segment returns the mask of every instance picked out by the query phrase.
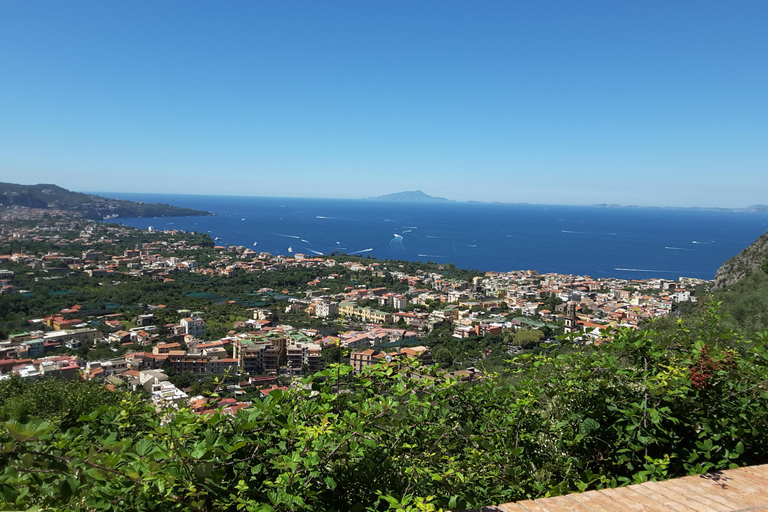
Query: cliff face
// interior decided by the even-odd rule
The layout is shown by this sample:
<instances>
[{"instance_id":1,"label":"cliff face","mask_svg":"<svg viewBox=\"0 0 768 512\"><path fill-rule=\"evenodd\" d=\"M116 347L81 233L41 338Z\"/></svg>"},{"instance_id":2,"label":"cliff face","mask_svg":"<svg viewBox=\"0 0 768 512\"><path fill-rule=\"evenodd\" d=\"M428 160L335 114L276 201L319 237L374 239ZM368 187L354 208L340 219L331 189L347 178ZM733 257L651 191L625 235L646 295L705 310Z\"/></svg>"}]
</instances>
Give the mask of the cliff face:
<instances>
[{"instance_id":1,"label":"cliff face","mask_svg":"<svg viewBox=\"0 0 768 512\"><path fill-rule=\"evenodd\" d=\"M739 254L725 262L718 270L714 282L714 288L719 289L728 287L755 271L760 270L761 265L768 256L768 232L760 237L752 244Z\"/></svg>"}]
</instances>

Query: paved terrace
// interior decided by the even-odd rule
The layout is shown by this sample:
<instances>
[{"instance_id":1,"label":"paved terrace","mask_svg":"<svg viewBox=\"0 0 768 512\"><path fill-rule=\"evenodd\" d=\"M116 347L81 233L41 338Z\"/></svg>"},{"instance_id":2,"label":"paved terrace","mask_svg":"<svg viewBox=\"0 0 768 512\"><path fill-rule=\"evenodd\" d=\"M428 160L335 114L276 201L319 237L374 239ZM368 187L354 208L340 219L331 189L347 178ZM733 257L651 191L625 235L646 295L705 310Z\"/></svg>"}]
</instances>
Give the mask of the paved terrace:
<instances>
[{"instance_id":1,"label":"paved terrace","mask_svg":"<svg viewBox=\"0 0 768 512\"><path fill-rule=\"evenodd\" d=\"M480 512L650 512L665 511L688 512L729 512L768 511L768 465L746 467L705 475L691 476L660 482L651 482L619 488L590 491L557 497L523 501L481 508Z\"/></svg>"}]
</instances>

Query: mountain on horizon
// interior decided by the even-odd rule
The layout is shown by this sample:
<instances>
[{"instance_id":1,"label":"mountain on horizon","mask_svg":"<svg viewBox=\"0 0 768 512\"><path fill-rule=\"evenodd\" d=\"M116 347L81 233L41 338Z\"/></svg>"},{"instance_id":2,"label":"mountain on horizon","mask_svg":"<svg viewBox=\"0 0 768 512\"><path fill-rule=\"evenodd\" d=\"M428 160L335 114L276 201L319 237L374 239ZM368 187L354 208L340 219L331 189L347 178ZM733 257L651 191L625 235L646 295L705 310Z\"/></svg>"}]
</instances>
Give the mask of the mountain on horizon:
<instances>
[{"instance_id":1,"label":"mountain on horizon","mask_svg":"<svg viewBox=\"0 0 768 512\"><path fill-rule=\"evenodd\" d=\"M448 202L454 202L454 201L441 197L430 196L419 189L414 191L406 191L374 197L364 198L367 200L401 202L432 202L434 203L439 202L443 203Z\"/></svg>"}]
</instances>

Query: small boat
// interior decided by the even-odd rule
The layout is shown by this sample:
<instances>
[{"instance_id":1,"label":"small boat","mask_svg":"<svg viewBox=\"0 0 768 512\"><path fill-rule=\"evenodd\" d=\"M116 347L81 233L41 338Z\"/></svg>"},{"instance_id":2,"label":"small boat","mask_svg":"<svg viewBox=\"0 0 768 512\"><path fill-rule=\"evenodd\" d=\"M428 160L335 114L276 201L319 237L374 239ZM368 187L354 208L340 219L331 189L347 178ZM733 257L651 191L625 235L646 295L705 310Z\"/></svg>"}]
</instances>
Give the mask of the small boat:
<instances>
[{"instance_id":1,"label":"small boat","mask_svg":"<svg viewBox=\"0 0 768 512\"><path fill-rule=\"evenodd\" d=\"M293 250L291 246L288 247L288 252L291 253L293 252Z\"/></svg>"},{"instance_id":2,"label":"small boat","mask_svg":"<svg viewBox=\"0 0 768 512\"><path fill-rule=\"evenodd\" d=\"M259 243L255 241L253 244L253 246L257 246L258 244Z\"/></svg>"}]
</instances>

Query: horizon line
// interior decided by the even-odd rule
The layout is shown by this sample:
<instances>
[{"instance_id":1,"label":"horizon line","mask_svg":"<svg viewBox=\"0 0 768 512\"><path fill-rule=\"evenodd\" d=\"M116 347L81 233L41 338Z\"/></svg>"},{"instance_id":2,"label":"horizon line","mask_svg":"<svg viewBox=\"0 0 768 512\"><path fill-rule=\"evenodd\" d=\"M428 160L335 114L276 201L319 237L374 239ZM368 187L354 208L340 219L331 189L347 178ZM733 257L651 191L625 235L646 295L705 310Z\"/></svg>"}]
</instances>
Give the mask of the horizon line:
<instances>
[{"instance_id":1,"label":"horizon line","mask_svg":"<svg viewBox=\"0 0 768 512\"><path fill-rule=\"evenodd\" d=\"M221 197L288 199L332 200L349 201L365 201L393 203L424 204L431 205L464 204L509 205L544 206L566 206L604 208L636 208L659 209L691 209L728 211L754 213L768 213L768 205L762 204L755 204L747 206L733 207L703 206L642 205L637 204L597 203L582 204L574 203L542 203L487 201L467 200L463 201L449 199L437 202L421 201L391 200L372 198L362 198L321 197L299 196L262 195L210 193L204 194L169 192L119 191L79 191L82 193L95 195L116 194L130 194L183 196L204 197L208 196ZM765 207L765 212L749 210L758 207Z\"/></svg>"}]
</instances>

